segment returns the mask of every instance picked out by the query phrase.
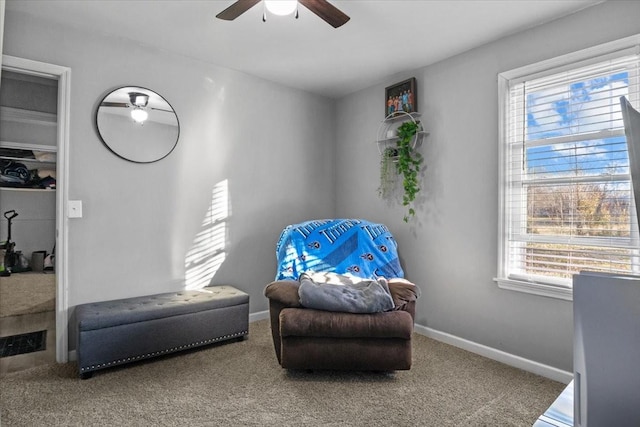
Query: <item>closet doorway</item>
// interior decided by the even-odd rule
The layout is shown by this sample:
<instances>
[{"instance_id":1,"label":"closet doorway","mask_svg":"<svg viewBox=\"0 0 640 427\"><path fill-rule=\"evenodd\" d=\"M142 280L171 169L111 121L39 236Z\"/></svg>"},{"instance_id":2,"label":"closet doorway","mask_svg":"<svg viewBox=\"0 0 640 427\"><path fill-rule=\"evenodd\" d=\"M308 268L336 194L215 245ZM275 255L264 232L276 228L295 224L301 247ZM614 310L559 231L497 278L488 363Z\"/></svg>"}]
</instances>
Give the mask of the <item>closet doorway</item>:
<instances>
[{"instance_id":1,"label":"closet doorway","mask_svg":"<svg viewBox=\"0 0 640 427\"><path fill-rule=\"evenodd\" d=\"M67 242L66 207L69 98L69 84L70 70L64 67L3 55L0 89L0 162L1 171L0 192L0 238L2 242L4 271L0 279L0 375L44 364L68 361L67 287L66 283L67 261L66 250Z\"/></svg>"}]
</instances>

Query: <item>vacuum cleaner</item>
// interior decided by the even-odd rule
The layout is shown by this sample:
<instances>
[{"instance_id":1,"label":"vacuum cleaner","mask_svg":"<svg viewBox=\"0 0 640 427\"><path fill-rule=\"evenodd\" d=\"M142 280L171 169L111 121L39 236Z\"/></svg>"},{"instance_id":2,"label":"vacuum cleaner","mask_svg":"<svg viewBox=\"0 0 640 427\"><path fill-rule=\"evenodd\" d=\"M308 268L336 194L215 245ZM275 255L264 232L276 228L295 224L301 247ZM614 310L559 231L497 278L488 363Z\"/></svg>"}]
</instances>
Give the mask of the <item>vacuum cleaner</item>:
<instances>
[{"instance_id":1,"label":"vacuum cleaner","mask_svg":"<svg viewBox=\"0 0 640 427\"><path fill-rule=\"evenodd\" d=\"M0 267L0 276L9 276L15 269L18 265L19 261L19 255L15 251L15 242L12 241L11 230L12 220L19 215L15 210L10 210L3 213L8 222L8 227L7 240L0 244L0 250L4 255L2 258L2 264Z\"/></svg>"}]
</instances>

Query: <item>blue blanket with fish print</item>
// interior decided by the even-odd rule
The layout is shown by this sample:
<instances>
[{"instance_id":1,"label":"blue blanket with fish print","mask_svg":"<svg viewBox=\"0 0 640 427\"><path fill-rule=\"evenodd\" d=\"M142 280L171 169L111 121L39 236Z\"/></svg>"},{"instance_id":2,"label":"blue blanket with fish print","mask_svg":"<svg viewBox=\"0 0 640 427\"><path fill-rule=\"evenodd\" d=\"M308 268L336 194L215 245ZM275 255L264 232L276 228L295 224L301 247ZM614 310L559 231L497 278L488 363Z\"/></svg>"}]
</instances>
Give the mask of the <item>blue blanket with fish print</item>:
<instances>
[{"instance_id":1,"label":"blue blanket with fish print","mask_svg":"<svg viewBox=\"0 0 640 427\"><path fill-rule=\"evenodd\" d=\"M362 219L326 219L324 220L315 220L287 226L282 232L276 247L278 269L275 280L297 280L303 272L331 272L341 274L348 274L368 279L404 277L397 253L397 244L386 225L373 223Z\"/></svg>"}]
</instances>

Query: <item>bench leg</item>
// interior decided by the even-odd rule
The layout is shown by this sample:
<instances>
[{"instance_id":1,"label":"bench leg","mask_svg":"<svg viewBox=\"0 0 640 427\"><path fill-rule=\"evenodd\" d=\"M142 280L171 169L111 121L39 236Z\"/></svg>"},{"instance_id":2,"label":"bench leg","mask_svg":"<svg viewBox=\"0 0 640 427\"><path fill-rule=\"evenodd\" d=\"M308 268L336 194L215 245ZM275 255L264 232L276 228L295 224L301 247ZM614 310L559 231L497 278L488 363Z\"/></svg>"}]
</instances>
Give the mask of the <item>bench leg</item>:
<instances>
[{"instance_id":1,"label":"bench leg","mask_svg":"<svg viewBox=\"0 0 640 427\"><path fill-rule=\"evenodd\" d=\"M80 374L80 378L83 380L89 379L93 376L93 372L85 372Z\"/></svg>"}]
</instances>

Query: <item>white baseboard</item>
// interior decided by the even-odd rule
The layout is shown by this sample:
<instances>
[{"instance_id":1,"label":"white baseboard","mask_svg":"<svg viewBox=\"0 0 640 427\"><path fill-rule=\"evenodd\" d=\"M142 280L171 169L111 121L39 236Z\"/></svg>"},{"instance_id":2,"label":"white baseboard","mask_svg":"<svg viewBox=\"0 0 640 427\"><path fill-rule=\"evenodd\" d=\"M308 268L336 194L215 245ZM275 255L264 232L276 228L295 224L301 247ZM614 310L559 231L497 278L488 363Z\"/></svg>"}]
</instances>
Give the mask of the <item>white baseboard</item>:
<instances>
[{"instance_id":1,"label":"white baseboard","mask_svg":"<svg viewBox=\"0 0 640 427\"><path fill-rule=\"evenodd\" d=\"M474 353L523 370L557 381L567 384L573 379L573 373L562 370L493 348L424 326L415 324L415 332L433 339Z\"/></svg>"},{"instance_id":2,"label":"white baseboard","mask_svg":"<svg viewBox=\"0 0 640 427\"><path fill-rule=\"evenodd\" d=\"M269 310L258 312L249 314L249 321L250 323L262 320L268 319L269 317Z\"/></svg>"}]
</instances>

